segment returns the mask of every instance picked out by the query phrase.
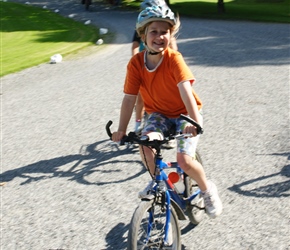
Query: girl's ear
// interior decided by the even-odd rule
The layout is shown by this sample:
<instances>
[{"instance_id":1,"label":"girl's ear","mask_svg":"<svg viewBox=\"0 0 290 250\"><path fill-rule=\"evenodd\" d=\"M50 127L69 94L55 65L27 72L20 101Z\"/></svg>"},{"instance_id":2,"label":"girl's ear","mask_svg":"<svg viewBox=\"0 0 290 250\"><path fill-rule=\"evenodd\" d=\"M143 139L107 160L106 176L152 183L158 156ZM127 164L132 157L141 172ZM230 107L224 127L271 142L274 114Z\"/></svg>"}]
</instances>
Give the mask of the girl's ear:
<instances>
[{"instance_id":1,"label":"girl's ear","mask_svg":"<svg viewBox=\"0 0 290 250\"><path fill-rule=\"evenodd\" d=\"M141 39L144 43L145 41L145 34L142 34L141 37Z\"/></svg>"}]
</instances>

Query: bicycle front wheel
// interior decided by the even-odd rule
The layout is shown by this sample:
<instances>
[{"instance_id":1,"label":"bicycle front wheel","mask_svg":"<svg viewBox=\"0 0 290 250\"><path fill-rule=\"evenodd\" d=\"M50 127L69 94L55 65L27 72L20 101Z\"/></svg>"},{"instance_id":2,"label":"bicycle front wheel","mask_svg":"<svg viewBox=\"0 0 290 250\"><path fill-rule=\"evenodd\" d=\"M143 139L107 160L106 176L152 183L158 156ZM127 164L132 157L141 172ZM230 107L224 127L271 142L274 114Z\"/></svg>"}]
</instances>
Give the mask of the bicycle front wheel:
<instances>
[{"instance_id":1,"label":"bicycle front wheel","mask_svg":"<svg viewBox=\"0 0 290 250\"><path fill-rule=\"evenodd\" d=\"M169 239L170 245L166 246L164 245L166 214L166 209L163 209L160 204L156 204L153 200L149 201L141 201L134 213L130 225L128 237L128 250L155 249L162 249L181 250L181 244L180 235L181 235L178 223L178 218L174 209L171 206L170 212Z\"/></svg>"}]
</instances>

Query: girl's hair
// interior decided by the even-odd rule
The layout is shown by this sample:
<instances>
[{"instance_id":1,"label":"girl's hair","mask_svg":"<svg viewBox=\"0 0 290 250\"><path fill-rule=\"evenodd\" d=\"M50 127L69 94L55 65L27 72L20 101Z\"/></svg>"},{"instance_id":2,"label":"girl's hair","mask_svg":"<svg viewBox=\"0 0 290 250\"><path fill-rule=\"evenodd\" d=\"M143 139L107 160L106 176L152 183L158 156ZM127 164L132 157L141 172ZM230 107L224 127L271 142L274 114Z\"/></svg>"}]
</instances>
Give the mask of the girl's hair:
<instances>
[{"instance_id":1,"label":"girl's hair","mask_svg":"<svg viewBox=\"0 0 290 250\"><path fill-rule=\"evenodd\" d=\"M164 21L169 23L170 25L170 32L171 36L175 36L178 31L180 26L179 15L175 16L174 14L167 5L163 5L165 6L157 6L147 7L145 10L141 11L138 17L136 24L136 30L139 36L140 36L146 33L146 30L149 24L155 21Z\"/></svg>"}]
</instances>

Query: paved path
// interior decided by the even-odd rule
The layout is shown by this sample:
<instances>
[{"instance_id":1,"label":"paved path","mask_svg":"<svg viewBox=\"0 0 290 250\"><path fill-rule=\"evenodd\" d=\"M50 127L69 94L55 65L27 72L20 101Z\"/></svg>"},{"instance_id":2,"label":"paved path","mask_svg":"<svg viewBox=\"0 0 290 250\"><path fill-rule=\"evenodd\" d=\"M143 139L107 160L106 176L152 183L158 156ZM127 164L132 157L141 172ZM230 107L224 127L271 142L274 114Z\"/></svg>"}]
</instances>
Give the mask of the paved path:
<instances>
[{"instance_id":1,"label":"paved path","mask_svg":"<svg viewBox=\"0 0 290 250\"><path fill-rule=\"evenodd\" d=\"M78 249L115 250L126 249L126 237L130 218L138 202L137 193L147 182L149 178L142 168L136 149L118 148L109 142L104 129L106 122L111 119L117 124L123 84L127 63L130 58L130 42L137 13L108 8L95 3L90 12L85 12L79 1L50 1L34 0L33 4L46 5L51 9L58 8L63 15L76 13L79 21L91 19L92 23L118 33L116 41L103 49L93 48L83 56L65 57L61 64L44 64L1 78L2 94L2 142L1 181L6 183L1 188L1 246L3 250L12 249L63 249L67 250ZM204 102L205 132L200 143L200 150L208 176L218 185L224 205L224 213L216 220L206 219L195 228L181 221L183 249L207 250L290 249L289 240L290 153L289 140L289 25L242 22L215 21L181 18L182 24L178 44L197 79L196 90ZM170 159L172 151L164 154Z\"/></svg>"}]
</instances>

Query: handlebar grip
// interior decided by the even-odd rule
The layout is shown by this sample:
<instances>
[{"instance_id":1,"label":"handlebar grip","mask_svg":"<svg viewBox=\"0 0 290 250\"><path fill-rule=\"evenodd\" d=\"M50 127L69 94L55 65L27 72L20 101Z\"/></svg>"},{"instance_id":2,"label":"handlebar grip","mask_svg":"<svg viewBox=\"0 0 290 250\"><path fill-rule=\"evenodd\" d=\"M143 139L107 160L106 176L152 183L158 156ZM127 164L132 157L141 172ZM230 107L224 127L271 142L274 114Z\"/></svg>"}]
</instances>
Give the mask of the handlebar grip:
<instances>
[{"instance_id":1,"label":"handlebar grip","mask_svg":"<svg viewBox=\"0 0 290 250\"><path fill-rule=\"evenodd\" d=\"M112 134L110 128L110 127L113 123L110 119L106 125L106 131L108 135L110 138L111 140L112 138Z\"/></svg>"},{"instance_id":2,"label":"handlebar grip","mask_svg":"<svg viewBox=\"0 0 290 250\"><path fill-rule=\"evenodd\" d=\"M181 118L187 121L193 125L197 128L197 134L201 134L203 133L203 129L198 123L188 116L181 114L180 117Z\"/></svg>"},{"instance_id":3,"label":"handlebar grip","mask_svg":"<svg viewBox=\"0 0 290 250\"><path fill-rule=\"evenodd\" d=\"M110 129L110 127L113 123L110 119L106 125L106 131L110 139L111 141L112 139L112 133ZM125 144L127 137L128 136L125 136L121 139L120 144L121 145L125 145Z\"/></svg>"}]
</instances>

